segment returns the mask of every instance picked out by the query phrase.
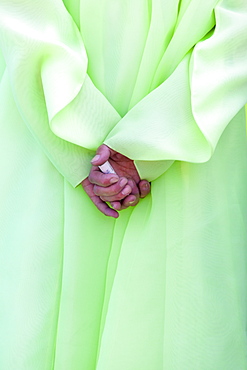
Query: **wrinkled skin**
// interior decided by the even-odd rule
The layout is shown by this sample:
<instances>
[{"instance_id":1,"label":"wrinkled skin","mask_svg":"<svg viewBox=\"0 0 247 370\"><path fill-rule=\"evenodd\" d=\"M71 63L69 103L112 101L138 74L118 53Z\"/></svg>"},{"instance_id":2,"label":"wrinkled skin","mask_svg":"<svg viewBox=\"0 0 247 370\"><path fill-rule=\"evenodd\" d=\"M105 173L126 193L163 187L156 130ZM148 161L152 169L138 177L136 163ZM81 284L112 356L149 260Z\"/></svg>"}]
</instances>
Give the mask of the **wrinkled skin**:
<instances>
[{"instance_id":1,"label":"wrinkled skin","mask_svg":"<svg viewBox=\"0 0 247 370\"><path fill-rule=\"evenodd\" d=\"M96 155L91 162L92 166L89 176L81 183L85 191L96 206L104 215L116 218L120 215L118 212L131 206L137 205L140 199L145 197L150 191L150 183L146 180L141 180L132 160L113 150L103 144L98 149ZM97 166L104 164L108 160L117 174L103 174ZM111 207L107 204L110 203Z\"/></svg>"}]
</instances>

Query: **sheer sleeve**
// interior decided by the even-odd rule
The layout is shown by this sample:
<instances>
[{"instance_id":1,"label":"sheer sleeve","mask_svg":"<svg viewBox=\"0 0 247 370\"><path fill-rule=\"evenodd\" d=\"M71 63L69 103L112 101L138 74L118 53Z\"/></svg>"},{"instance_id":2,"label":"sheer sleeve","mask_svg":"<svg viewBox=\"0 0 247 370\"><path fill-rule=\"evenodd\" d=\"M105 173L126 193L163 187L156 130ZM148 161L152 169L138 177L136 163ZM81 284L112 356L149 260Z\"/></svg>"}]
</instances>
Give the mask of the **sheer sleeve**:
<instances>
[{"instance_id":1,"label":"sheer sleeve","mask_svg":"<svg viewBox=\"0 0 247 370\"><path fill-rule=\"evenodd\" d=\"M93 152L102 142L107 134L113 127L119 119L119 115L103 95L96 88L87 74L87 56L78 29L61 0L21 0L15 1L1 0L0 7L0 45L6 65L15 101L21 116L51 161L65 178L74 186L78 185L88 173Z\"/></svg>"},{"instance_id":2,"label":"sheer sleeve","mask_svg":"<svg viewBox=\"0 0 247 370\"><path fill-rule=\"evenodd\" d=\"M247 101L247 2L243 0L222 0L215 7L216 27L207 38L197 44L183 59L170 77L129 111L126 115L115 127L106 138L105 143L114 149L135 160L136 165L142 177L152 180L158 177L169 167L173 160L178 160L199 163L208 161L212 155L219 139L225 128Z\"/></svg>"}]
</instances>

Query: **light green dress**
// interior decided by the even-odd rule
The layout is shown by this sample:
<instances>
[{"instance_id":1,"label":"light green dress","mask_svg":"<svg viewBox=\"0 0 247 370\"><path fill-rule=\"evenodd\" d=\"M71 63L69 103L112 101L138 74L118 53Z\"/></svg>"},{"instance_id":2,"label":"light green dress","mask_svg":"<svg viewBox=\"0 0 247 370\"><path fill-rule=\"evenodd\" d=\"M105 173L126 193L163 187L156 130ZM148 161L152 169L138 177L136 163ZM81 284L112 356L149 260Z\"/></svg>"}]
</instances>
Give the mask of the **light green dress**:
<instances>
[{"instance_id":1,"label":"light green dress","mask_svg":"<svg viewBox=\"0 0 247 370\"><path fill-rule=\"evenodd\" d=\"M46 0L0 0L0 175L0 370L247 370L246 314L247 310L247 151L244 106L247 100L247 0L91 0ZM119 219L114 220L101 215L78 185L88 175L91 157L103 142L134 160L141 177L152 181L152 193L132 209L121 212Z\"/></svg>"}]
</instances>

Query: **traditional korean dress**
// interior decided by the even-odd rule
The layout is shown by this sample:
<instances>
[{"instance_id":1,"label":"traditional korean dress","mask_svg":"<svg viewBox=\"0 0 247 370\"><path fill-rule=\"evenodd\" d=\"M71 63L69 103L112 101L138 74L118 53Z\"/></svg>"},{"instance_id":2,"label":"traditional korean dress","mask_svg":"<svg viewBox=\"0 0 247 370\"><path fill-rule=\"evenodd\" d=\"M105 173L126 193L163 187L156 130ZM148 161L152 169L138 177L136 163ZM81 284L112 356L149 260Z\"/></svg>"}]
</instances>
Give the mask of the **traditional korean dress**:
<instances>
[{"instance_id":1,"label":"traditional korean dress","mask_svg":"<svg viewBox=\"0 0 247 370\"><path fill-rule=\"evenodd\" d=\"M244 106L247 100L247 0L43 0L0 0L0 275L0 370L247 370L246 314L247 308L247 150ZM118 220L107 218L98 211L79 185L89 172L91 159L102 142L134 160L141 177L151 181L151 194L134 207L121 212Z\"/></svg>"}]
</instances>

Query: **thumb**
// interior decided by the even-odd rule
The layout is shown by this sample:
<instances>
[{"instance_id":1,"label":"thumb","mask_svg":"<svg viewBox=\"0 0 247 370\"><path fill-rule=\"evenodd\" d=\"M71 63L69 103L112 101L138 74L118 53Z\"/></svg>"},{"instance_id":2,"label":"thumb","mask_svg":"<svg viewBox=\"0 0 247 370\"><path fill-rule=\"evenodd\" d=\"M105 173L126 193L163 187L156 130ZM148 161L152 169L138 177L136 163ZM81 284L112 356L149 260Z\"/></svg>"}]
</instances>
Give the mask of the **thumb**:
<instances>
[{"instance_id":1,"label":"thumb","mask_svg":"<svg viewBox=\"0 0 247 370\"><path fill-rule=\"evenodd\" d=\"M143 198L145 197L150 193L151 187L150 183L146 180L141 180L138 185L140 193L140 197Z\"/></svg>"},{"instance_id":2,"label":"thumb","mask_svg":"<svg viewBox=\"0 0 247 370\"><path fill-rule=\"evenodd\" d=\"M98 148L95 156L91 161L92 164L96 166L102 165L103 164L109 159L111 152L110 153L110 148L104 144Z\"/></svg>"}]
</instances>

